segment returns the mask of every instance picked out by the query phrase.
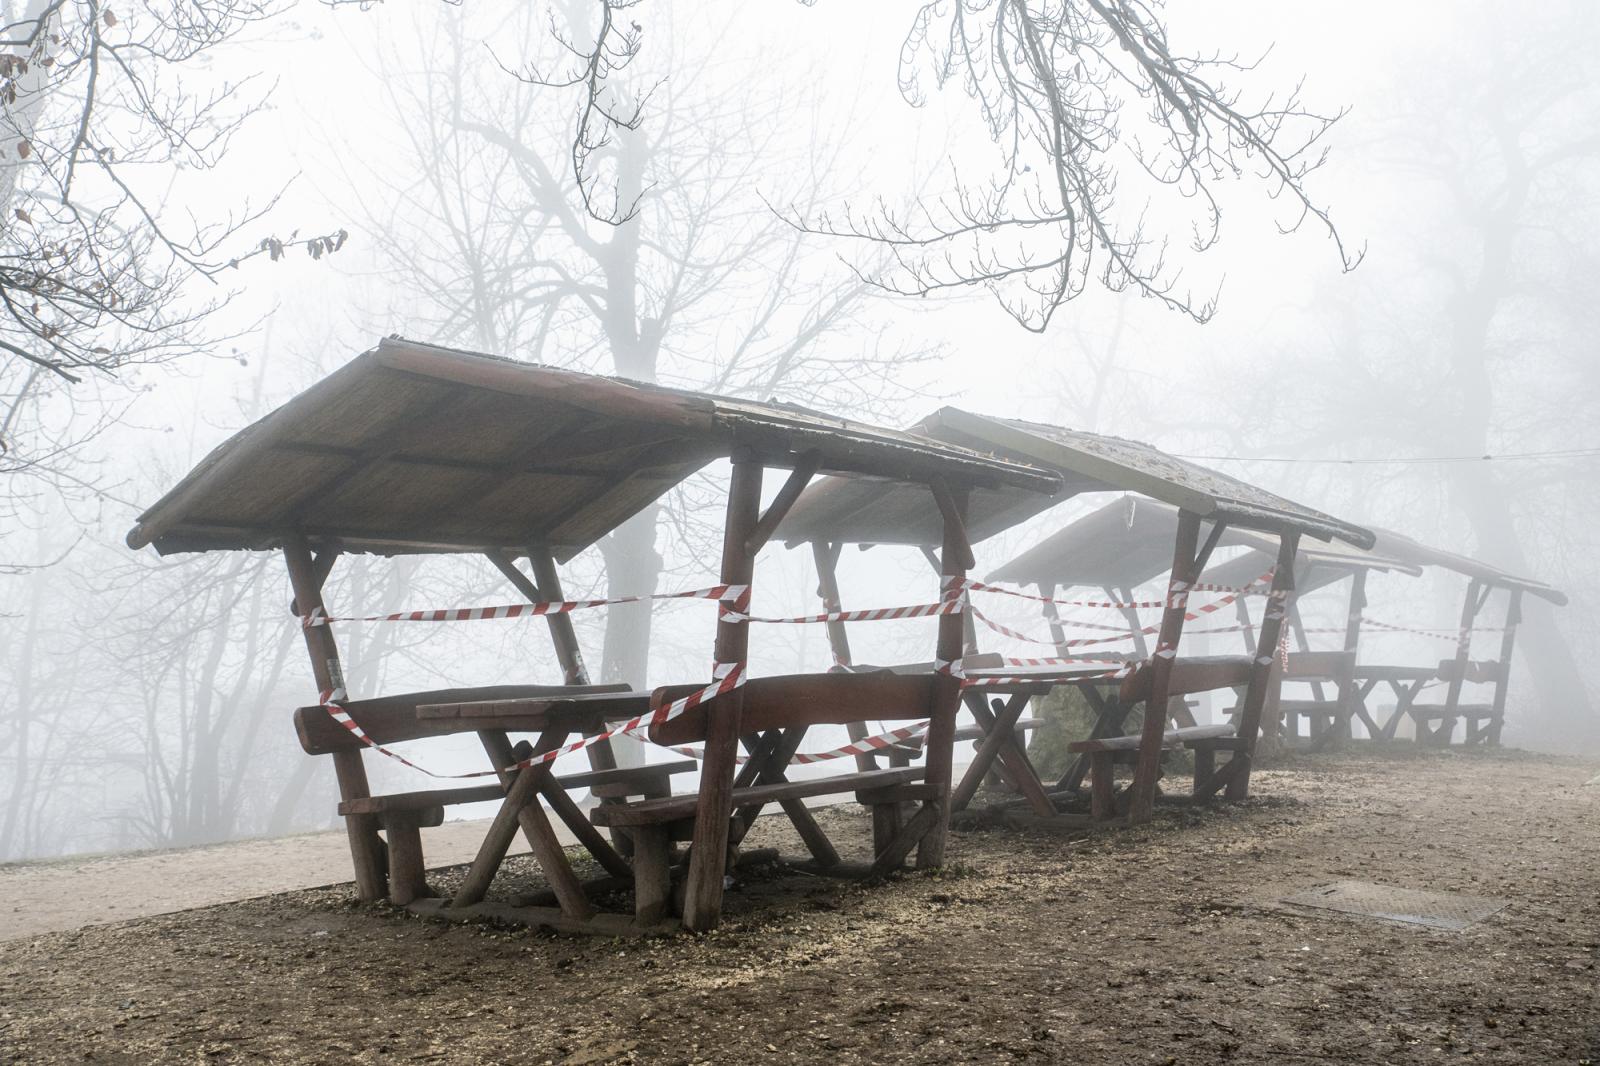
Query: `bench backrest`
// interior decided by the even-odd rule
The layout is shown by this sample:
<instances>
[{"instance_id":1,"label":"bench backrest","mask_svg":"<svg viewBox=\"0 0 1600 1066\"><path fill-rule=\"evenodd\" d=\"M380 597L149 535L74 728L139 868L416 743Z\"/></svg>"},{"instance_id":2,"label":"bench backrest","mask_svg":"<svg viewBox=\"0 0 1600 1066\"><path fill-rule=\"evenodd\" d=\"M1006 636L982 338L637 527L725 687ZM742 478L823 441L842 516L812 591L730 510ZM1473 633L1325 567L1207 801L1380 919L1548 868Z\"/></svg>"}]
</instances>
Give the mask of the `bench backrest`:
<instances>
[{"instance_id":1,"label":"bench backrest","mask_svg":"<svg viewBox=\"0 0 1600 1066\"><path fill-rule=\"evenodd\" d=\"M630 690L626 684L580 686L550 685L508 685L437 690L346 702L341 705L366 734L380 745L462 731L457 721L448 719L417 720L416 709L419 705L475 701L486 701L593 692L621 692ZM294 713L294 725L302 747L308 754L325 754L340 750L360 749L365 746L347 728L333 720L326 709L319 705L299 708Z\"/></svg>"},{"instance_id":2,"label":"bench backrest","mask_svg":"<svg viewBox=\"0 0 1600 1066\"><path fill-rule=\"evenodd\" d=\"M1247 657L1228 656L1179 659L1173 663L1169 684L1169 696L1178 696L1201 692L1230 688L1249 683L1251 660ZM1151 690L1151 664L1147 662L1139 667L1121 686L1119 699L1125 705L1148 700Z\"/></svg>"},{"instance_id":3,"label":"bench backrest","mask_svg":"<svg viewBox=\"0 0 1600 1066\"><path fill-rule=\"evenodd\" d=\"M935 675L928 673L911 675L883 671L872 673L842 673L785 675L752 679L736 692L743 692L741 733L753 733L775 728L831 724L836 725L872 720L888 721L927 718L932 704ZM650 730L650 739L656 743L677 745L702 741L706 738L711 714L717 711L719 700L713 699L688 710L676 718ZM652 695L651 708L657 709L701 689L704 685L675 685L656 689Z\"/></svg>"},{"instance_id":4,"label":"bench backrest","mask_svg":"<svg viewBox=\"0 0 1600 1066\"><path fill-rule=\"evenodd\" d=\"M1353 674L1356 661L1355 651L1338 650L1334 651L1302 651L1289 653L1283 676L1285 680L1313 679L1346 680Z\"/></svg>"},{"instance_id":5,"label":"bench backrest","mask_svg":"<svg viewBox=\"0 0 1600 1066\"><path fill-rule=\"evenodd\" d=\"M1474 683L1487 683L1499 681L1502 671L1502 664L1497 660L1468 660L1464 665L1464 671L1456 659L1442 659L1439 665L1438 678L1443 681L1453 681L1459 673L1464 681Z\"/></svg>"}]
</instances>

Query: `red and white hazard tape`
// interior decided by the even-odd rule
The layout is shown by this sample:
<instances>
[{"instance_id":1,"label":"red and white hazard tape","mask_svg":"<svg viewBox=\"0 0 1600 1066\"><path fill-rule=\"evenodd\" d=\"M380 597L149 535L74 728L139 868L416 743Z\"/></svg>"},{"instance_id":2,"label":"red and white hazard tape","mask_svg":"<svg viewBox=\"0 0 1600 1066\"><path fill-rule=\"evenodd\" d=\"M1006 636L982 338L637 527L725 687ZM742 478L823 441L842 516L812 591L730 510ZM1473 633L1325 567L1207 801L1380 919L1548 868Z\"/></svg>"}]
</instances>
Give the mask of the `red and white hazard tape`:
<instances>
[{"instance_id":1,"label":"red and white hazard tape","mask_svg":"<svg viewBox=\"0 0 1600 1066\"><path fill-rule=\"evenodd\" d=\"M960 598L942 600L937 603L878 609L838 610L813 615L789 617L766 617L754 616L734 610L723 611L721 621L789 624L886 620L934 616L961 613L965 608L965 602Z\"/></svg>"},{"instance_id":2,"label":"red and white hazard tape","mask_svg":"<svg viewBox=\"0 0 1600 1066\"><path fill-rule=\"evenodd\" d=\"M1274 570L1269 570L1247 586L1229 586L1207 583L1172 582L1169 588L1169 598L1161 600L1129 601L1066 600L1040 596L992 585L966 578L945 578L946 588L955 587L973 591L996 593L1048 604L1098 609L1152 609L1183 605L1174 601L1174 597L1183 597L1189 592L1228 593L1234 598L1241 595L1264 595L1281 597L1283 590L1274 590L1269 586Z\"/></svg>"},{"instance_id":3,"label":"red and white hazard tape","mask_svg":"<svg viewBox=\"0 0 1600 1066\"><path fill-rule=\"evenodd\" d=\"M367 746L435 779L467 779L494 776L500 773L521 770L553 761L564 755L584 749L616 736L635 733L643 729L670 721L698 705L746 684L745 663L715 663L711 684L661 708L635 717L614 728L527 758L500 769L453 774L442 774L428 769L377 743L354 720L341 704L347 698L341 690L323 693L321 702L332 718Z\"/></svg>"},{"instance_id":4,"label":"red and white hazard tape","mask_svg":"<svg viewBox=\"0 0 1600 1066\"><path fill-rule=\"evenodd\" d=\"M429 622L500 619L557 614L610 605L654 600L697 599L717 601L731 605L732 612L748 609L750 590L748 585L728 584L681 592L591 600L534 602L484 607L423 610L372 616L328 616L320 606L303 617L303 625L308 628L336 622L381 622L396 621Z\"/></svg>"}]
</instances>

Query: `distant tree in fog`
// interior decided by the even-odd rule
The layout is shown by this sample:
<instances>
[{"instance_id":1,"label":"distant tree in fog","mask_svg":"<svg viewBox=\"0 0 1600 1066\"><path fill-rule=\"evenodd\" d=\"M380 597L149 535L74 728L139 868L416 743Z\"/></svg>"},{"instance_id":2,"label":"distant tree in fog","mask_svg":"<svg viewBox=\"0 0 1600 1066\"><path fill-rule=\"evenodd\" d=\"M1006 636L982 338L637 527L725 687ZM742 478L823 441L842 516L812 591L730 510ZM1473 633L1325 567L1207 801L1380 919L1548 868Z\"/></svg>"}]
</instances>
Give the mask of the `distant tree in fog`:
<instances>
[{"instance_id":1,"label":"distant tree in fog","mask_svg":"<svg viewBox=\"0 0 1600 1066\"><path fill-rule=\"evenodd\" d=\"M190 292L190 282L218 279L245 258L279 258L292 248L319 258L340 248L344 233L284 239L263 234L249 247L236 246L243 229L258 221L277 190L258 190L258 206L235 192L219 218L195 212L193 177L219 165L240 125L262 103L245 78L219 81L198 69L209 53L247 27L287 8L285 0L124 0L6 0L0 4L0 519L30 484L52 493L72 490L83 476L68 469L68 458L118 414L115 402L100 408L94 396L81 398L94 409L69 426L74 397L60 398L60 385L197 352L202 341L200 326L226 298Z\"/></svg>"},{"instance_id":2,"label":"distant tree in fog","mask_svg":"<svg viewBox=\"0 0 1600 1066\"><path fill-rule=\"evenodd\" d=\"M781 174L796 202L809 203L841 156L841 142L806 133L807 112L756 90L717 95L695 90L699 58L674 57L674 76L651 88L652 123L625 124L575 158L569 152L567 120L538 79L484 78L481 46L463 24L468 11L440 13L442 32L431 36L419 76L385 82L394 115L403 117L409 172L374 174L392 187L369 227L411 325L435 341L634 378L764 398L777 394L867 415L915 392L898 373L934 352L888 341L869 319L874 288L810 252L810 238L783 223L746 191L757 175ZM699 514L668 501L647 508L601 542L608 597L655 592L665 564L659 549L660 533L707 539ZM650 650L651 606L644 604L608 608L602 656L602 679L644 683ZM586 167L604 165L628 210L604 221L591 214ZM546 30L538 11L523 11L509 40ZM581 22L588 11L576 3L565 10Z\"/></svg>"},{"instance_id":3,"label":"distant tree in fog","mask_svg":"<svg viewBox=\"0 0 1600 1066\"><path fill-rule=\"evenodd\" d=\"M886 256L857 266L859 277L889 292L915 296L982 285L1023 327L1043 332L1057 310L1096 280L1115 291L1131 290L1204 322L1214 312L1215 295L1196 294L1183 278L1184 263L1168 260L1172 232L1196 255L1214 248L1221 234L1220 184L1250 176L1288 210L1278 223L1285 233L1311 224L1331 237L1344 269L1353 269L1363 253L1346 249L1326 206L1310 194L1306 182L1326 161L1323 137L1341 114L1318 112L1303 101L1298 84L1251 97L1230 83L1249 74L1255 64L1221 52L1185 52L1168 40L1163 0L941 0L918 8L900 51L900 93L913 108L926 104L928 88L960 87L999 153L992 165L958 162L952 189L901 209L882 203L830 212L780 200L782 214L800 229L864 242ZM653 123L658 98L623 76L645 48L640 0L567 0L568 11L588 11L555 26L566 61L523 75L539 83L576 92L570 154L577 190L590 215L616 225L626 223L639 208L639 191L628 186L614 150L628 135ZM1147 230L1148 216L1170 216Z\"/></svg>"}]
</instances>

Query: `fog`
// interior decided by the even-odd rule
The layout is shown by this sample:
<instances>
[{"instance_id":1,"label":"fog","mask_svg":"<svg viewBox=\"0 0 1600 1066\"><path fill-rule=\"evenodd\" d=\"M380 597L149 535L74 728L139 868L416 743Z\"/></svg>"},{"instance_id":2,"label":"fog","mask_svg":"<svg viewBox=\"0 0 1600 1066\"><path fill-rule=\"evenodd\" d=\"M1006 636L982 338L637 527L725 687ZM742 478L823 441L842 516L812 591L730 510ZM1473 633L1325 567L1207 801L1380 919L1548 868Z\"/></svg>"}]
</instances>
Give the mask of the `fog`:
<instances>
[{"instance_id":1,"label":"fog","mask_svg":"<svg viewBox=\"0 0 1600 1066\"><path fill-rule=\"evenodd\" d=\"M1600 606L1600 364L1593 346L1600 267L1600 13L1584 1L1528 6L1482 0L1307 7L1254 0L1190 0L1167 11L1171 39L1188 51L1264 57L1236 78L1254 97L1301 88L1308 107L1340 117L1309 150L1328 157L1304 182L1339 237L1250 174L1216 185L1219 237L1200 253L1192 200L1155 198L1130 175L1113 210L1169 244L1163 267L1194 315L1153 294L1101 285L1098 264L1043 325L1018 284L919 287L880 243L839 235L861 220L916 212L1004 165L962 85L925 77L923 107L907 104L899 63L916 4L649 4L623 12L642 26L638 58L618 75L645 97L639 130L596 152L590 195L638 218L630 254L599 247L616 229L585 214L571 159L581 91L527 80L568 60L549 28L566 6L391 1L371 6L298 3L251 24L171 77L201 100L242 79L246 115L207 168L153 162L132 180L176 220L238 221L223 260L280 239L286 248L186 282L167 315L195 314L182 342L71 383L0 354L0 636L0 861L300 832L335 824L332 768L300 752L289 712L316 699L280 558L268 552L161 556L123 546L135 518L219 443L387 335L749 397L775 397L898 427L947 404L1144 440L1356 523L1376 524L1559 586L1570 605L1528 604L1508 699L1506 743L1549 750L1600 750L1593 614ZM527 619L422 627L351 624L340 631L351 693L561 679L543 622ZM714 580L726 465L715 464L563 573L571 597L702 587ZM574 614L597 679L649 684L699 679L708 666L715 611L704 602ZM482 560L349 558L333 574L327 598L336 615L515 602L517 594ZM1376 574L1368 591L1372 617L1416 628L1454 628L1466 579L1432 569L1422 578ZM847 550L841 572L847 607L924 603L936 586L918 553ZM816 611L811 554L770 545L754 582L762 614ZM768 627L751 640L754 673L825 668L826 635L814 627ZM861 661L927 658L934 624L926 619L853 630ZM1105 498L1075 499L978 546L979 576ZM1362 658L1428 663L1449 650L1423 636L1367 632ZM419 744L431 769L479 769L471 737ZM1308 626L1340 625L1345 607L1332 589L1302 605ZM376 786L422 787L403 766L372 766ZM996 616L1036 632L1044 627L1020 602ZM616 306L619 269L641 306Z\"/></svg>"}]
</instances>

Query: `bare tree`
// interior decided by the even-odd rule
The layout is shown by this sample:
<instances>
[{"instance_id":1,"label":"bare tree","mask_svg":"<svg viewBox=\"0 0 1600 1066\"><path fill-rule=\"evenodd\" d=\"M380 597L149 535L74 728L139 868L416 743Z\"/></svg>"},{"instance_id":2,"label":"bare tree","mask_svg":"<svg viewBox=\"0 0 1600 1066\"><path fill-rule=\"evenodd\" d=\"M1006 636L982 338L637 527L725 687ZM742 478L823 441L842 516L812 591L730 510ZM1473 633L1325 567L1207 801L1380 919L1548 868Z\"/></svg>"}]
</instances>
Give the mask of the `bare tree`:
<instances>
[{"instance_id":1,"label":"bare tree","mask_svg":"<svg viewBox=\"0 0 1600 1066\"><path fill-rule=\"evenodd\" d=\"M268 187L256 202L237 195L217 217L205 217L191 208L241 126L265 99L249 77L222 81L197 67L221 45L286 8L287 0L125 0L9 0L0 6L0 486L0 499L9 508L25 493L95 490L69 459L103 429L126 397L64 396L59 385L194 353L210 342L201 327L227 300L223 275L255 255L279 260L294 247L318 259L341 248L345 232L283 238L258 234L247 247L242 242L276 200L277 189ZM209 293L194 292L195 282L209 283Z\"/></svg>"},{"instance_id":2,"label":"bare tree","mask_svg":"<svg viewBox=\"0 0 1600 1066\"><path fill-rule=\"evenodd\" d=\"M959 86L998 152L997 164L975 176L957 166L952 189L903 209L883 203L829 213L783 202L782 215L800 229L861 241L888 256L887 263L857 264L861 279L889 292L913 296L982 285L1023 327L1043 332L1057 310L1097 279L1113 291L1132 290L1204 322L1215 311L1215 296L1196 296L1168 256L1170 240L1145 228L1150 213L1175 212L1188 226L1190 252L1203 253L1217 245L1223 212L1216 188L1226 181L1253 175L1289 211L1278 223L1285 233L1311 223L1332 238L1344 269L1354 269L1364 253L1347 251L1326 207L1310 195L1306 182L1325 162L1324 135L1343 113L1323 114L1304 103L1299 86L1251 99L1228 82L1250 74L1257 64L1224 53L1179 51L1168 39L1162 0L940 0L918 8L900 51L900 93L913 108L927 103L927 79L938 89ZM583 29L556 27L566 63L525 73L533 81L577 94L570 156L584 206L596 217L621 225L638 210L638 191L629 187L612 148L650 121L660 84L641 94L623 76L645 46L639 0L592 0L593 17Z\"/></svg>"},{"instance_id":3,"label":"bare tree","mask_svg":"<svg viewBox=\"0 0 1600 1066\"><path fill-rule=\"evenodd\" d=\"M870 321L872 288L853 276L836 276L809 253L809 241L744 193L760 173L788 172L799 203L820 187L819 173L835 164L841 145L792 136L806 114L758 93L720 94L695 90L699 57L676 59L684 77L654 83L654 123L622 126L573 157L562 120L549 106L549 92L538 77L482 80L476 45L455 12L447 12L422 77L388 82L394 114L406 116L406 154L419 164L417 177L398 186L371 227L406 303L409 321L436 339L651 381L664 380L763 398L780 391L859 411L916 393L902 372L933 352L895 343ZM684 513L650 506L602 542L607 596L654 592L664 566L657 535L664 522L681 533L691 525ZM643 683L650 646L650 606L631 605L607 611L602 677ZM582 168L603 160L629 210L611 221L595 219Z\"/></svg>"}]
</instances>

